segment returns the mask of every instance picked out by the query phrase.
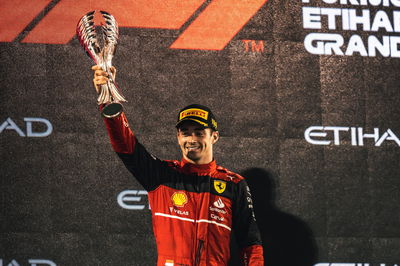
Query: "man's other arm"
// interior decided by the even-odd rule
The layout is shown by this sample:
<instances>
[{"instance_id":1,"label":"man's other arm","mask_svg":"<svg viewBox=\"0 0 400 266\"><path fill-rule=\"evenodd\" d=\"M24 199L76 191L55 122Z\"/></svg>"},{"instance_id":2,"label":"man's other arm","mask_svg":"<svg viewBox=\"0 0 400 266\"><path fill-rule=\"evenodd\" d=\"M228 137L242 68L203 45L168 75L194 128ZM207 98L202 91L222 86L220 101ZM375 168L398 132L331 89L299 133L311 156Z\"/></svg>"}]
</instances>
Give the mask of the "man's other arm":
<instances>
[{"instance_id":1,"label":"man's other arm","mask_svg":"<svg viewBox=\"0 0 400 266\"><path fill-rule=\"evenodd\" d=\"M253 266L263 266L264 264L263 249L260 234L255 220L251 195L249 189L245 180L241 180L238 184L237 198L235 204L233 225L240 252L240 256L242 259L244 265Z\"/></svg>"}]
</instances>

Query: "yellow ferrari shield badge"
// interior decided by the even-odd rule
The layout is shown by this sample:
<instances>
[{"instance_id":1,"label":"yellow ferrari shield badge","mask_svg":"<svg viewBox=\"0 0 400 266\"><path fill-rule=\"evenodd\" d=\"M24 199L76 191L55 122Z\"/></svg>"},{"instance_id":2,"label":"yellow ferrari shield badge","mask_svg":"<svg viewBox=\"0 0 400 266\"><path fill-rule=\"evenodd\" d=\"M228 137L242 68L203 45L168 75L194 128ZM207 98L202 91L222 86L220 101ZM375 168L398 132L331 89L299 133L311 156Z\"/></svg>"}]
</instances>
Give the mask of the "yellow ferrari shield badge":
<instances>
[{"instance_id":1,"label":"yellow ferrari shield badge","mask_svg":"<svg viewBox=\"0 0 400 266\"><path fill-rule=\"evenodd\" d=\"M218 180L214 180L214 187L217 192L220 193L220 194L224 192L226 188L226 182Z\"/></svg>"}]
</instances>

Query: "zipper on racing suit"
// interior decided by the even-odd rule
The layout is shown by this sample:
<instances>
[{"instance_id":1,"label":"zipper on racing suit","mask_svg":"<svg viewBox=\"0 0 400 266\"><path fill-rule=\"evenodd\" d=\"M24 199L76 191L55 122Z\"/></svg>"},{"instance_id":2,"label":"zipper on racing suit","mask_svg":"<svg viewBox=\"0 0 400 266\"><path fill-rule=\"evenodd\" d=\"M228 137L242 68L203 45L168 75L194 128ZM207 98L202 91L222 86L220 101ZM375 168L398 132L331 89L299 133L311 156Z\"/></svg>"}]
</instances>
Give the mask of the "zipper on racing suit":
<instances>
[{"instance_id":1,"label":"zipper on racing suit","mask_svg":"<svg viewBox=\"0 0 400 266\"><path fill-rule=\"evenodd\" d=\"M200 265L200 264L201 253L203 248L204 242L204 240L199 240L198 245L197 251L196 252L195 263L194 265L196 266Z\"/></svg>"}]
</instances>

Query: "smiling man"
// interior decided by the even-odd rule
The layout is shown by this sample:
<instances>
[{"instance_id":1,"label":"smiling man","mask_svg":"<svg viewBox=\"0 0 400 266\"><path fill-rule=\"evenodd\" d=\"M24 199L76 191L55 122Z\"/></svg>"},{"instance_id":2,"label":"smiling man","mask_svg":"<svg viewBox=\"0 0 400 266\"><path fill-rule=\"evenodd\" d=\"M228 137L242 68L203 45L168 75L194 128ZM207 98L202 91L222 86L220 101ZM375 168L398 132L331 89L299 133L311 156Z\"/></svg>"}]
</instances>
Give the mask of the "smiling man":
<instances>
[{"instance_id":1,"label":"smiling man","mask_svg":"<svg viewBox=\"0 0 400 266\"><path fill-rule=\"evenodd\" d=\"M176 126L177 130L177 139L182 152L183 158L189 162L195 164L207 164L213 160L213 145L219 140L219 133L217 130L217 123L211 111L207 107L198 105L191 105L186 107L179 113L178 122ZM207 120L211 121L210 126L207 122ZM210 119L207 119L209 115Z\"/></svg>"},{"instance_id":2,"label":"smiling man","mask_svg":"<svg viewBox=\"0 0 400 266\"><path fill-rule=\"evenodd\" d=\"M234 233L240 248L240 256L244 265L257 266L264 265L260 235L255 221L250 192L244 178L222 167L217 165L213 157L213 146L219 139L218 125L214 115L208 107L202 105L192 104L179 111L176 127L178 143L182 152L182 161L162 161L152 155L140 144L130 128L126 117L124 113L114 118L104 118L113 148L127 168L147 191L152 213L153 229L156 240L158 253L157 265L175 266L206 266L227 265L230 257L230 245L231 233ZM107 74L97 66L93 68L95 72L94 82L96 89L107 81Z\"/></svg>"}]
</instances>

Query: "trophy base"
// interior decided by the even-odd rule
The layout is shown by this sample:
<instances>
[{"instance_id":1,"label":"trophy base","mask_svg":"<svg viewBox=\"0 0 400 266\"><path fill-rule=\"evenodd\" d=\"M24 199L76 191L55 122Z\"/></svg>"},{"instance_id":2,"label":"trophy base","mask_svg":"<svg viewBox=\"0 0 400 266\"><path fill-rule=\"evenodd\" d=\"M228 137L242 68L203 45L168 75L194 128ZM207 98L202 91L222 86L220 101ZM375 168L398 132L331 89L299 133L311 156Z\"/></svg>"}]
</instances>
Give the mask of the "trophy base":
<instances>
[{"instance_id":1,"label":"trophy base","mask_svg":"<svg viewBox=\"0 0 400 266\"><path fill-rule=\"evenodd\" d=\"M104 106L102 110L102 115L107 118L112 118L117 116L120 115L123 110L123 108L122 104L114 102L115 103L111 103Z\"/></svg>"}]
</instances>

